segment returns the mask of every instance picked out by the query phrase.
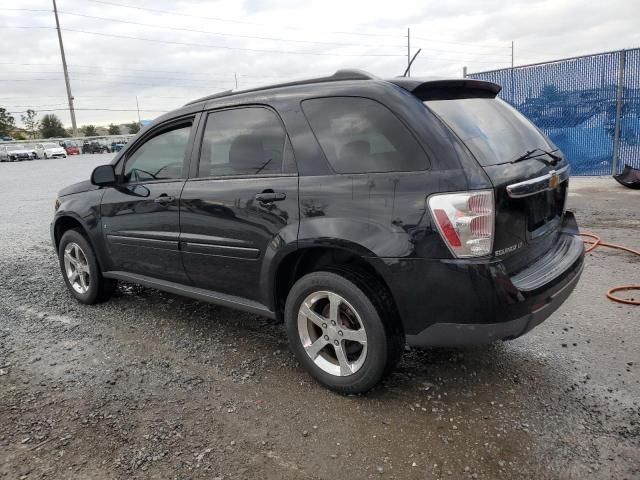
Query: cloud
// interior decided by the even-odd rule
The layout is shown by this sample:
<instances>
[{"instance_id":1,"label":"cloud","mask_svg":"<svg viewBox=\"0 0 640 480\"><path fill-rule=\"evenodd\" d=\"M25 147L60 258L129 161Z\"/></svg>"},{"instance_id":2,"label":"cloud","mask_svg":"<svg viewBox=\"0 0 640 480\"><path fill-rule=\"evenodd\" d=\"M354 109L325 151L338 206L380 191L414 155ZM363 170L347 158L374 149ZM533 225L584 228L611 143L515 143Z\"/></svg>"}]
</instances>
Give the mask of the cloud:
<instances>
[{"instance_id":1,"label":"cloud","mask_svg":"<svg viewBox=\"0 0 640 480\"><path fill-rule=\"evenodd\" d=\"M152 118L198 97L237 86L241 88L331 73L340 68L361 68L383 77L400 75L406 66L406 29L411 26L412 50L423 49L412 69L412 75L459 76L465 64L471 72L509 66L511 40L515 41L516 63L519 64L640 45L639 3L620 0L590 3L588 8L579 0L516 0L506 3L495 0L421 1L323 1L263 0L173 1L111 0L143 8L130 8L87 0L67 0L59 3L61 25L79 124L121 122L137 120L136 96L144 118ZM40 9L44 12L4 11L0 17L3 50L0 80L0 105L18 113L31 106L42 114L48 109L55 110L65 124L69 125L64 82L53 14L37 0L10 0L5 8ZM9 26L48 27L41 29L16 29ZM155 42L121 37L142 37ZM130 110L126 111L103 111L94 109ZM163 10L181 15L164 14Z\"/></svg>"}]
</instances>

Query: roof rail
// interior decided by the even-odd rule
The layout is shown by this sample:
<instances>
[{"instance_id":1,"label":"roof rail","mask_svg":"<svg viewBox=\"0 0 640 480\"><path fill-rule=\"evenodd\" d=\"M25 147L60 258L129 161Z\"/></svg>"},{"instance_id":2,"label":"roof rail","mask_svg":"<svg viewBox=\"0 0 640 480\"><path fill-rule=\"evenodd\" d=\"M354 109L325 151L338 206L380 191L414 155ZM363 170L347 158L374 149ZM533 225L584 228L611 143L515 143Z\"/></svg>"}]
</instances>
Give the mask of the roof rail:
<instances>
[{"instance_id":1,"label":"roof rail","mask_svg":"<svg viewBox=\"0 0 640 480\"><path fill-rule=\"evenodd\" d=\"M364 71L356 69L342 69L329 76L312 78L265 86L249 89L236 91L228 90L200 98L187 103L185 106L213 99L246 93L261 91L284 87L310 84L317 83L322 83L353 80L374 80L379 78L374 75Z\"/></svg>"}]
</instances>

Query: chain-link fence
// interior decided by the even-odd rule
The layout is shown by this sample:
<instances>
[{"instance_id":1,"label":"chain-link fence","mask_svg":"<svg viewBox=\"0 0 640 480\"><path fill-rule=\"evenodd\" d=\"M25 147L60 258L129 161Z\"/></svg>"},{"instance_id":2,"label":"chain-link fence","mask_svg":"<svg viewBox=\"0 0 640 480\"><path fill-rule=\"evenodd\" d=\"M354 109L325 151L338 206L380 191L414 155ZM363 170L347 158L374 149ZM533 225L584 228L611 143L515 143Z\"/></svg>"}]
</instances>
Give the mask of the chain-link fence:
<instances>
[{"instance_id":1,"label":"chain-link fence","mask_svg":"<svg viewBox=\"0 0 640 480\"><path fill-rule=\"evenodd\" d=\"M568 158L574 175L609 175L621 171L626 163L640 169L640 48L591 55L506 69L468 74L469 78L492 81L502 86L500 97L511 104L530 119L553 140Z\"/></svg>"}]
</instances>

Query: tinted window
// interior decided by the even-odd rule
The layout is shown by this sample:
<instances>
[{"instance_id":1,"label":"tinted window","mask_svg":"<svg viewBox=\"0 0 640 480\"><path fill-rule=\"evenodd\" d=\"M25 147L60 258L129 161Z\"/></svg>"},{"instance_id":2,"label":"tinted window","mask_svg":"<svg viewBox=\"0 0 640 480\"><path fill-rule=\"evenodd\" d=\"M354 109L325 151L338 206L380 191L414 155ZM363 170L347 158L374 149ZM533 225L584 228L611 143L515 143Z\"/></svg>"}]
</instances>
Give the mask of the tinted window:
<instances>
[{"instance_id":1,"label":"tinted window","mask_svg":"<svg viewBox=\"0 0 640 480\"><path fill-rule=\"evenodd\" d=\"M499 164L512 161L529 150L539 148L547 150L556 148L533 124L517 111L502 100L481 98L428 101L424 103L447 124L461 138L483 166Z\"/></svg>"},{"instance_id":2,"label":"tinted window","mask_svg":"<svg viewBox=\"0 0 640 480\"><path fill-rule=\"evenodd\" d=\"M125 182L140 182L156 180L173 179L181 178L186 150L191 129L191 125L170 130L153 137L140 146L126 161L124 172Z\"/></svg>"},{"instance_id":3,"label":"tinted window","mask_svg":"<svg viewBox=\"0 0 640 480\"><path fill-rule=\"evenodd\" d=\"M303 110L323 150L333 169L339 173L356 173L424 170L430 165L424 152L413 136L392 112L382 105L370 99L346 97L328 98L307 100L303 102Z\"/></svg>"},{"instance_id":4,"label":"tinted window","mask_svg":"<svg viewBox=\"0 0 640 480\"><path fill-rule=\"evenodd\" d=\"M202 145L198 177L240 175L273 174L282 172L283 155L286 135L278 118L273 112L264 108L244 108L210 113L207 119Z\"/></svg>"}]
</instances>

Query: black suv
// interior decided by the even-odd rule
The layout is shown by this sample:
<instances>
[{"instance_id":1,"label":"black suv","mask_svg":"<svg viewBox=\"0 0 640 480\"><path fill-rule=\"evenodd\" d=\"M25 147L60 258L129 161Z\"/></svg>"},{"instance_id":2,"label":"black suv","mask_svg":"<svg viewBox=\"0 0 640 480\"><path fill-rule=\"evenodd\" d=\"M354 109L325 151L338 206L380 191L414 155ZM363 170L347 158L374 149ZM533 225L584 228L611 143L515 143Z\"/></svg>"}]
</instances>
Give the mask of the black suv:
<instances>
[{"instance_id":1,"label":"black suv","mask_svg":"<svg viewBox=\"0 0 640 480\"><path fill-rule=\"evenodd\" d=\"M496 97L499 85L473 80L380 79L360 71L344 70L327 77L205 97L161 117L145 129L108 165L95 168L91 179L60 191L51 231L65 283L78 301L90 304L108 299L119 279L285 321L291 347L301 364L321 383L342 393L364 392L374 386L397 363L406 343L421 346L461 346L517 338L543 321L568 297L581 275L584 254L573 215L565 210L569 172L567 161L548 138L514 109Z\"/></svg>"},{"instance_id":2,"label":"black suv","mask_svg":"<svg viewBox=\"0 0 640 480\"><path fill-rule=\"evenodd\" d=\"M107 153L112 152L109 146L101 143L97 141L84 141L81 150L83 154Z\"/></svg>"}]
</instances>

